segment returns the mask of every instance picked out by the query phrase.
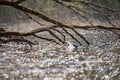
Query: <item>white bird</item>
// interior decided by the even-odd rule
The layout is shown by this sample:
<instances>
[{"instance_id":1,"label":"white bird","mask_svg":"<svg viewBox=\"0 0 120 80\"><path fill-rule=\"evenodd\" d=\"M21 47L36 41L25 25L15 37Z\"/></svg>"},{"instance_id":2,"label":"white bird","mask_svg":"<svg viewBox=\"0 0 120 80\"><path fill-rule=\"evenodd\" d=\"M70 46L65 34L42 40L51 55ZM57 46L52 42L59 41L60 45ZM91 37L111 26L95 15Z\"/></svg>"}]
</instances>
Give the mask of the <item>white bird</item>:
<instances>
[{"instance_id":1,"label":"white bird","mask_svg":"<svg viewBox=\"0 0 120 80\"><path fill-rule=\"evenodd\" d=\"M53 50L57 51L58 52L59 52L64 49L66 52L66 53L70 53L78 48L76 47L78 46L73 45L70 41L66 41L66 42L62 44L58 44L54 42L51 42L46 48L42 49L42 51L43 53L52 51Z\"/></svg>"},{"instance_id":2,"label":"white bird","mask_svg":"<svg viewBox=\"0 0 120 80\"><path fill-rule=\"evenodd\" d=\"M76 51L78 46L77 46L73 44L69 41L67 41L66 43L65 41L66 50L69 52Z\"/></svg>"},{"instance_id":3,"label":"white bird","mask_svg":"<svg viewBox=\"0 0 120 80\"><path fill-rule=\"evenodd\" d=\"M68 48L71 53L74 49L75 48L73 44L69 42L68 43Z\"/></svg>"}]
</instances>

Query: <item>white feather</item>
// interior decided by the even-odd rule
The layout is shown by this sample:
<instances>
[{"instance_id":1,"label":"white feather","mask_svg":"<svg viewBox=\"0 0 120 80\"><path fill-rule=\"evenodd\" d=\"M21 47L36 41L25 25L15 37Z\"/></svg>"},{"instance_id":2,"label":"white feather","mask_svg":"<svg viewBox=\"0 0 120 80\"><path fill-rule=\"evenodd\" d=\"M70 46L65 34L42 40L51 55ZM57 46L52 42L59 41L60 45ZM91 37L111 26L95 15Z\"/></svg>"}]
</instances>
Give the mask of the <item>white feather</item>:
<instances>
[{"instance_id":1,"label":"white feather","mask_svg":"<svg viewBox=\"0 0 120 80\"><path fill-rule=\"evenodd\" d=\"M67 47L68 51L71 52L73 51L75 47L74 46L71 42L67 42L68 46Z\"/></svg>"}]
</instances>

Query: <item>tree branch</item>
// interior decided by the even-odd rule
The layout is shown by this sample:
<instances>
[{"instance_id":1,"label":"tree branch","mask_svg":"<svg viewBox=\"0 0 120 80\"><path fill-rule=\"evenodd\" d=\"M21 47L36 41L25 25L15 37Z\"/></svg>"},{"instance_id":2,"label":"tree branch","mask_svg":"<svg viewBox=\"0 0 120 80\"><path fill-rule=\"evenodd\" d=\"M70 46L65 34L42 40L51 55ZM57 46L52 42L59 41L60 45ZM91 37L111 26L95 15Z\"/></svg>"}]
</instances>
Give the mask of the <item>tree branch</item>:
<instances>
[{"instance_id":1,"label":"tree branch","mask_svg":"<svg viewBox=\"0 0 120 80\"><path fill-rule=\"evenodd\" d=\"M76 38L64 28L62 27L63 30L73 39L81 45L82 45L81 41L80 43L79 40Z\"/></svg>"},{"instance_id":2,"label":"tree branch","mask_svg":"<svg viewBox=\"0 0 120 80\"><path fill-rule=\"evenodd\" d=\"M13 3L18 4L19 4L27 0L18 0Z\"/></svg>"},{"instance_id":3,"label":"tree branch","mask_svg":"<svg viewBox=\"0 0 120 80\"><path fill-rule=\"evenodd\" d=\"M65 35L60 31L54 28L60 28L67 34L72 38L77 41L81 46L83 44L77 39L69 32L68 31L67 29L70 29L76 34L80 37L89 45L89 43L85 38L85 37L80 34L80 33L75 30L75 28L78 29L83 29L87 30L91 28L100 29L111 30L109 31L114 30L120 30L120 28L118 27L100 26L102 25L95 26L90 23L86 18L86 16L79 14L79 10L80 11L84 13L88 13L82 10L76 9L78 8L71 5L67 5L61 1L59 0L53 0L56 2L72 10L77 14L79 15L84 19L90 24L92 25L90 26L86 26L72 25L66 24L59 21L55 19L50 17L39 11L37 11L33 9L25 7L21 5L18 4L21 3L24 1L27 1L25 0L20 0L14 1L16 2L2 0L1 2L0 0L0 5L10 6L19 10L25 13L27 17L33 20L39 24L41 24L41 23L33 18L28 14L32 14L41 18L46 21L53 23L53 25L52 26L44 27L33 30L29 32L23 33L18 32L14 32L0 31L0 37L6 37L14 35L17 36L22 36L26 37L27 36L31 36L31 35L35 37L43 39L49 41L53 40L55 39L50 39L42 37L36 35L34 34L46 31L56 39L61 42L64 42L65 40ZM112 12L118 11L120 10L116 10L105 7L107 6L103 6L90 2L89 2L82 0L83 1L79 0L75 0L76 1L89 6L91 7L92 6L90 5L95 6L91 8L94 9L95 9L94 7L96 7L105 9ZM62 39L56 35L53 31L55 31L60 34L63 38L64 39ZM11 39L10 41L15 41ZM112 24L111 22L108 23ZM26 39L25 41L27 42ZM63 0L65 1L67 0ZM70 0L72 1L74 0L72 0ZM28 43L30 43L29 41Z\"/></svg>"}]
</instances>

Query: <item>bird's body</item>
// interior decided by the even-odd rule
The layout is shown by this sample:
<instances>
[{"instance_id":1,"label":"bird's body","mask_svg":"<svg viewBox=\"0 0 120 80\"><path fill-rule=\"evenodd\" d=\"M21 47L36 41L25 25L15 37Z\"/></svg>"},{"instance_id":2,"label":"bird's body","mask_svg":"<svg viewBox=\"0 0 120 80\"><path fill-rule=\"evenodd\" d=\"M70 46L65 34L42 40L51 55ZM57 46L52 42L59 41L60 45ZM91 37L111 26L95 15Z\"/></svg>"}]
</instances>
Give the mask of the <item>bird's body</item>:
<instances>
[{"instance_id":1,"label":"bird's body","mask_svg":"<svg viewBox=\"0 0 120 80\"><path fill-rule=\"evenodd\" d=\"M71 42L67 42L67 49L70 53L71 52L73 51L75 47L74 46Z\"/></svg>"},{"instance_id":2,"label":"bird's body","mask_svg":"<svg viewBox=\"0 0 120 80\"><path fill-rule=\"evenodd\" d=\"M60 52L65 51L65 53L70 53L74 51L74 49L75 51L77 47L73 45L70 41L67 41L62 44L58 44L54 42L51 42L46 48L42 49L43 54L45 52L47 52L53 51Z\"/></svg>"}]
</instances>

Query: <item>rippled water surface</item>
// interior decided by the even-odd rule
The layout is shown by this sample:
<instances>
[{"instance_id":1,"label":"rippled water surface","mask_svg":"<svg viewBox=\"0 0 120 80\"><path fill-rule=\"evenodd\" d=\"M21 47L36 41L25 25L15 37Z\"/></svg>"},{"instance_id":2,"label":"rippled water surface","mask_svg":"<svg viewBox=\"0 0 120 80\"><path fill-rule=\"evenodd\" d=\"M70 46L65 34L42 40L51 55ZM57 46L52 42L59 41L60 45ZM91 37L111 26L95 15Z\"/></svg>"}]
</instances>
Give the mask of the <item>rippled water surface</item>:
<instances>
[{"instance_id":1,"label":"rippled water surface","mask_svg":"<svg viewBox=\"0 0 120 80\"><path fill-rule=\"evenodd\" d=\"M99 48L95 50L91 50L88 48L84 48L80 46L77 51L69 52L61 48L56 47L48 48L47 49L47 45L40 46L38 45L33 46L32 51L26 54L24 50L24 49L21 48L25 46L23 45L18 44L16 45L15 43L11 43L7 45L2 45L4 46L0 48L0 80L120 80L120 52L119 48L115 53L114 49L113 51L108 51L108 50L104 48L104 49Z\"/></svg>"}]
</instances>

